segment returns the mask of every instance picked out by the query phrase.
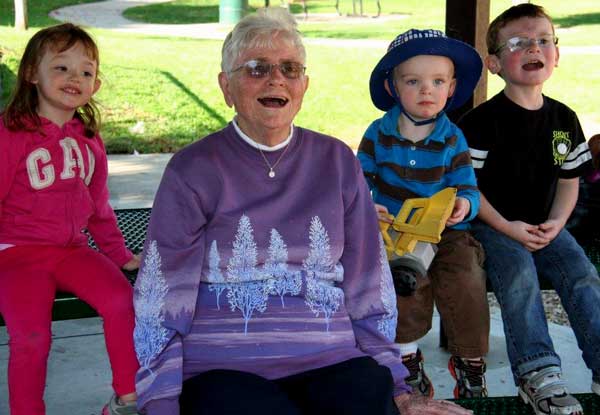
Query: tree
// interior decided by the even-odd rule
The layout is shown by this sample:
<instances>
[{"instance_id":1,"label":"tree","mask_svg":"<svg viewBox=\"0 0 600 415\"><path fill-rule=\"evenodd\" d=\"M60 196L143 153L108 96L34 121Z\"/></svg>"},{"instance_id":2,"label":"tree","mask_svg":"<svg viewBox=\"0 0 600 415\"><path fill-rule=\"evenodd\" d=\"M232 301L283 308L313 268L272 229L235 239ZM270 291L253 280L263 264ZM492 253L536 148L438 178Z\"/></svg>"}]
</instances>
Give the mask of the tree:
<instances>
[{"instance_id":1,"label":"tree","mask_svg":"<svg viewBox=\"0 0 600 415\"><path fill-rule=\"evenodd\" d=\"M302 283L301 274L298 272L290 272L287 265L288 257L287 247L280 234L275 229L271 229L270 244L268 249L269 257L265 262L263 270L267 274L272 278L272 289L271 293L280 297L282 308L285 308L284 297L285 294L296 295L300 293Z\"/></svg>"},{"instance_id":2,"label":"tree","mask_svg":"<svg viewBox=\"0 0 600 415\"><path fill-rule=\"evenodd\" d=\"M256 273L257 255L257 248L254 239L252 226L247 215L242 215L239 222L237 231L233 245L232 254L227 266L227 273L230 281L249 281L254 279Z\"/></svg>"},{"instance_id":3,"label":"tree","mask_svg":"<svg viewBox=\"0 0 600 415\"><path fill-rule=\"evenodd\" d=\"M344 296L343 292L340 288L333 285L335 279L340 279L343 272L340 266L332 264L331 255L331 249L327 232L323 226L319 218L315 216L312 218L309 233L310 244L308 257L303 262L303 266L307 273L306 282L306 296L305 303L317 317L323 312L326 324L326 331L329 332L329 323L332 315L337 311L343 300Z\"/></svg>"},{"instance_id":4,"label":"tree","mask_svg":"<svg viewBox=\"0 0 600 415\"><path fill-rule=\"evenodd\" d=\"M27 0L14 0L15 14L15 28L19 30L26 30L28 27L28 21Z\"/></svg>"},{"instance_id":5,"label":"tree","mask_svg":"<svg viewBox=\"0 0 600 415\"><path fill-rule=\"evenodd\" d=\"M161 260L156 241L152 241L149 245L142 269L136 283L136 293L134 302L136 313L136 322L134 332L135 347L140 365L149 370L151 361L161 352L168 342L168 331L162 324L164 320L163 310L165 298L168 291L168 286L161 270Z\"/></svg>"},{"instance_id":6,"label":"tree","mask_svg":"<svg viewBox=\"0 0 600 415\"><path fill-rule=\"evenodd\" d=\"M253 235L253 230L249 218L244 214L239 222L236 238L233 244L232 255L227 266L228 286L227 297L232 311L239 309L242 313L245 322L244 329L244 334L247 334L248 323L251 318L254 311L265 312L267 305L268 295L271 290L271 280L262 280L261 272L256 268L257 260L257 250Z\"/></svg>"},{"instance_id":7,"label":"tree","mask_svg":"<svg viewBox=\"0 0 600 415\"><path fill-rule=\"evenodd\" d=\"M217 309L220 310L220 296L225 289L227 288L227 284L223 275L219 267L220 260L220 256L218 252L217 244L216 240L213 240L209 253L209 273L208 277L209 285L209 291L215 291L216 299Z\"/></svg>"}]
</instances>

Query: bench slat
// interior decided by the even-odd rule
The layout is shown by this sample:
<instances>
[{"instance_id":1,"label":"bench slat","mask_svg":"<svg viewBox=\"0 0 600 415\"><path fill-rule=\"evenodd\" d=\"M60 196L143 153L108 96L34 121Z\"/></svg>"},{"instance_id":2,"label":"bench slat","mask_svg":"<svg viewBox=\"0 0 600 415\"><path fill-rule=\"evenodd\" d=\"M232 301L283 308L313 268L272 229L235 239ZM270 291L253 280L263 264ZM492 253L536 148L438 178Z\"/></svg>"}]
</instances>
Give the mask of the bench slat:
<instances>
[{"instance_id":1,"label":"bench slat","mask_svg":"<svg viewBox=\"0 0 600 415\"><path fill-rule=\"evenodd\" d=\"M489 397L484 399L480 398L462 399L453 400L454 402L464 407L464 408L473 410L475 415L508 415L531 415L531 411L530 406L524 404L519 396L509 396L507 397ZM585 414L600 414L600 396L590 393L580 393L573 395L578 399L582 406Z\"/></svg>"}]
</instances>

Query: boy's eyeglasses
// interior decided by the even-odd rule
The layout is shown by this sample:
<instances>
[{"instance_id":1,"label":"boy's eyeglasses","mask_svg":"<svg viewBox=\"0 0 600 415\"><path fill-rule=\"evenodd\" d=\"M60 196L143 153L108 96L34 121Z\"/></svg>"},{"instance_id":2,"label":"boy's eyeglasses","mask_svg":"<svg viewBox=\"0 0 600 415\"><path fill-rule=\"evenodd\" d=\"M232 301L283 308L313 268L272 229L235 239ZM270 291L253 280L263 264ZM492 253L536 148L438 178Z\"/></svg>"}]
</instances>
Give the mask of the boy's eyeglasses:
<instances>
[{"instance_id":1,"label":"boy's eyeglasses","mask_svg":"<svg viewBox=\"0 0 600 415\"><path fill-rule=\"evenodd\" d=\"M258 79L270 76L274 68L278 68L283 76L288 79L299 79L305 72L306 67L302 64L298 62L289 61L280 63L270 63L259 60L249 60L233 70L229 71L230 74L245 68L245 74L252 78Z\"/></svg>"},{"instance_id":2,"label":"boy's eyeglasses","mask_svg":"<svg viewBox=\"0 0 600 415\"><path fill-rule=\"evenodd\" d=\"M499 46L493 53L496 54L504 48L508 49L511 53L528 49L536 44L541 48L547 48L554 45L558 45L558 37L551 35L546 35L538 38L534 38L522 37L519 36L508 39L504 44Z\"/></svg>"}]
</instances>

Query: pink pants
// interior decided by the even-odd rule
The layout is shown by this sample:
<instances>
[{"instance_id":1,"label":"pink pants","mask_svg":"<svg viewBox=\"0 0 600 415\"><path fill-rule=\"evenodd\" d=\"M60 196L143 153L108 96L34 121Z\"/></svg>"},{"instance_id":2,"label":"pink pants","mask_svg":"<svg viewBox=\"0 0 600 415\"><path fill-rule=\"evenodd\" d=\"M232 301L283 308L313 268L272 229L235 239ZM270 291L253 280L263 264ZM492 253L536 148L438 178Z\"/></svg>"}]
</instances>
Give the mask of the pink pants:
<instances>
[{"instance_id":1,"label":"pink pants","mask_svg":"<svg viewBox=\"0 0 600 415\"><path fill-rule=\"evenodd\" d=\"M19 246L0 251L0 312L5 320L9 336L9 348L8 379L11 415L42 415L46 412L43 397L51 338L51 312L56 290L71 292L93 307L103 319L106 346L113 374L113 388L118 396L135 391L135 376L138 366L133 343L134 316L132 288L117 266L103 255L87 247Z\"/></svg>"}]
</instances>

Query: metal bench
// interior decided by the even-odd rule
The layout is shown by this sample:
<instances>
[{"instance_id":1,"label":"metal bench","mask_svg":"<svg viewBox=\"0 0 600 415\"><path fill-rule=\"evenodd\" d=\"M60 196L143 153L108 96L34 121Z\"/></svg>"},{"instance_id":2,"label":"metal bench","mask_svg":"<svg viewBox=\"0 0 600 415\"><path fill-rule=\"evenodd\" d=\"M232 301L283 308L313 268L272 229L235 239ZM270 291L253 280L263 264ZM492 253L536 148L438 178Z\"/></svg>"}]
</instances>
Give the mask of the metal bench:
<instances>
[{"instance_id":1,"label":"metal bench","mask_svg":"<svg viewBox=\"0 0 600 415\"><path fill-rule=\"evenodd\" d=\"M453 400L454 402L468 409L472 409L475 415L531 415L532 411L529 405L524 404L518 396L509 396L507 397L499 397L477 398ZM574 394L581 404L585 414L600 414L600 396L590 393L583 393L581 394Z\"/></svg>"},{"instance_id":2,"label":"metal bench","mask_svg":"<svg viewBox=\"0 0 600 415\"><path fill-rule=\"evenodd\" d=\"M150 207L139 209L124 209L115 211L119 227L123 234L127 247L133 252L137 254L142 250L146 235L146 231L151 211ZM90 306L70 293L62 292L58 292L54 304L52 312L52 321L75 319L90 317L94 317L98 315ZM137 271L131 272L123 271L126 277L133 284L137 275ZM96 248L93 238L89 236L89 246ZM4 321L0 316L0 326L5 325Z\"/></svg>"},{"instance_id":3,"label":"metal bench","mask_svg":"<svg viewBox=\"0 0 600 415\"><path fill-rule=\"evenodd\" d=\"M135 253L141 252L146 235L146 230L151 212L151 208L140 208L136 209L123 209L115 211L119 227L123 234L127 247ZM96 316L96 312L84 302L80 300L71 294L60 292L57 295L53 309L53 320L65 320ZM596 236L580 241L591 260L600 271L600 236ZM128 272L124 271L124 273L133 285L138 272ZM540 281L542 289L553 289L547 281L544 280ZM96 246L91 236L89 243L91 247L95 248ZM0 316L0 325L4 325L4 322ZM445 347L444 343L440 339L440 346Z\"/></svg>"}]
</instances>

